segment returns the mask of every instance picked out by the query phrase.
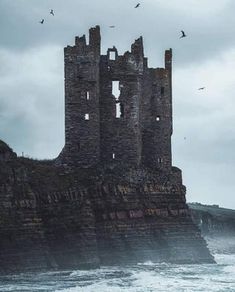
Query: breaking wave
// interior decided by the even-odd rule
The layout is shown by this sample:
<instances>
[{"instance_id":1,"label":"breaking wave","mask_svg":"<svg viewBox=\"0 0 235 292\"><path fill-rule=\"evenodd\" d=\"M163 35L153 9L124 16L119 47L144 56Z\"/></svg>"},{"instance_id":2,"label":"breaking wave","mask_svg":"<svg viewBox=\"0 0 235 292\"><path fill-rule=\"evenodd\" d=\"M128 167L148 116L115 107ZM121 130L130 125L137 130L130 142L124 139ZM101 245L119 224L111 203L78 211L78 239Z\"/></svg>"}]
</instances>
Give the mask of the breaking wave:
<instances>
[{"instance_id":1,"label":"breaking wave","mask_svg":"<svg viewBox=\"0 0 235 292\"><path fill-rule=\"evenodd\" d=\"M235 254L218 254L214 256L218 264L196 265L181 265L162 263L164 264L158 264L150 262L140 263L134 266L120 267L101 267L103 268L87 271L78 271L80 270L41 273L28 273L11 276L0 276L0 292L8 291L35 292L95 292L120 292L124 291L133 292L139 292L168 291L172 292L179 291L206 291L208 292L235 291Z\"/></svg>"}]
</instances>

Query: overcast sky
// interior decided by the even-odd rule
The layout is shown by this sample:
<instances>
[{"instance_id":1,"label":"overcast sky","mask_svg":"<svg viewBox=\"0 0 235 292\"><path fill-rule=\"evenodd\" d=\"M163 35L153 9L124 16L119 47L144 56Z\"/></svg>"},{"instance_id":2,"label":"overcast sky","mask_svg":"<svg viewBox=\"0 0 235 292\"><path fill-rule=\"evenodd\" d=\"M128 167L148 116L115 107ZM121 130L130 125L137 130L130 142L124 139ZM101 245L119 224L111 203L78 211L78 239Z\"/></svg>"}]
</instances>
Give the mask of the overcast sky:
<instances>
[{"instance_id":1,"label":"overcast sky","mask_svg":"<svg viewBox=\"0 0 235 292\"><path fill-rule=\"evenodd\" d=\"M182 169L184 183L187 188L187 200L219 205L235 209L235 108L235 0L140 0L140 8L134 8L138 1L130 0L0 0L0 138L10 145L19 155L23 152L31 157L38 158L52 158L57 156L64 144L64 96L63 47L74 44L74 36L86 34L91 26L100 25L102 37L102 54L106 53L108 47L116 46L120 53L130 49L131 43L142 34L144 38L145 54L149 60L149 65L153 67L163 67L164 49L173 48L173 95L174 109L173 158L174 164ZM188 35L185 39L179 39L181 28ZM55 16L49 15L50 9L54 9ZM46 19L43 25L38 22L42 19ZM198 88L204 86L205 90L199 91ZM109 25L115 25L115 29L110 29Z\"/></svg>"}]
</instances>

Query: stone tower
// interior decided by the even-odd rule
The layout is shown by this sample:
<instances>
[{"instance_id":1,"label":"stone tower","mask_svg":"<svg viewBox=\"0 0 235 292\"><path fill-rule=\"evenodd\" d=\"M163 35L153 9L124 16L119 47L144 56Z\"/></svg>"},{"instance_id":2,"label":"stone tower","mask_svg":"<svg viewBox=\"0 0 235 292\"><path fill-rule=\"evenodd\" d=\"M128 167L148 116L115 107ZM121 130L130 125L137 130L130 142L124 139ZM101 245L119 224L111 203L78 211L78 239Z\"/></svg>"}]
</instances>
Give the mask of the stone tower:
<instances>
[{"instance_id":1,"label":"stone tower","mask_svg":"<svg viewBox=\"0 0 235 292\"><path fill-rule=\"evenodd\" d=\"M76 37L74 46L65 47L65 146L57 161L63 165L89 167L100 162L105 164L122 162L137 165L145 165L167 170L171 170L172 106L171 71L172 50L165 51L165 68L148 68L147 59L144 55L142 36L132 44L131 50L119 56L116 47L108 49L106 55L100 55L100 28L97 26L89 30L89 44L86 44L86 36Z\"/></svg>"},{"instance_id":2,"label":"stone tower","mask_svg":"<svg viewBox=\"0 0 235 292\"><path fill-rule=\"evenodd\" d=\"M71 47L71 46L66 47L64 51L65 61L65 141L66 141L64 153L68 164L82 165L87 166L98 162L100 157L100 87L99 81L100 77L99 69L100 63L100 35L99 28L90 29L89 41L89 45L87 45L85 35L81 37L76 37L75 42L75 46Z\"/></svg>"}]
</instances>

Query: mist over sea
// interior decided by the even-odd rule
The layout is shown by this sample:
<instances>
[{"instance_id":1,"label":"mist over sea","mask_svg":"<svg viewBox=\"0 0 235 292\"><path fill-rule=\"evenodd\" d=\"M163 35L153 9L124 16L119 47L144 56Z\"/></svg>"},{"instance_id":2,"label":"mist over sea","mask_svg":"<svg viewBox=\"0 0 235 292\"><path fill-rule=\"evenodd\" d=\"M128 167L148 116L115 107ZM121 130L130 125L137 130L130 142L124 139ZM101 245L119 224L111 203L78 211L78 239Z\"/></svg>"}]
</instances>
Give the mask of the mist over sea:
<instances>
[{"instance_id":1,"label":"mist over sea","mask_svg":"<svg viewBox=\"0 0 235 292\"><path fill-rule=\"evenodd\" d=\"M214 254L217 264L193 265L180 265L163 263L161 264L156 264L149 262L126 267L101 267L103 268L87 271L81 271L77 270L53 272L41 273L26 273L17 275L5 276L0 276L0 291L19 291L24 292L28 291L32 292L36 291L45 292L56 291L71 292L107 292L111 291L115 292L124 291L133 292L170 291L174 292L187 291L207 291L205 292L216 291L235 291L235 253L231 254L224 253L222 254Z\"/></svg>"}]
</instances>

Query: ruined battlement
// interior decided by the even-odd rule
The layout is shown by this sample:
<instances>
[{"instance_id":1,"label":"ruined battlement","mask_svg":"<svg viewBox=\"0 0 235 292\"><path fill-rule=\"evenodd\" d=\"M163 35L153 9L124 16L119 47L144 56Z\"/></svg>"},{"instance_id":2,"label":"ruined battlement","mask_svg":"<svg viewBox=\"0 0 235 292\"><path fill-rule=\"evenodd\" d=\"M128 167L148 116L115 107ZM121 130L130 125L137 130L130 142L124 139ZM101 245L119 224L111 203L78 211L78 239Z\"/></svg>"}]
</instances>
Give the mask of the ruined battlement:
<instances>
[{"instance_id":1,"label":"ruined battlement","mask_svg":"<svg viewBox=\"0 0 235 292\"><path fill-rule=\"evenodd\" d=\"M172 53L171 49L165 52L165 68L148 68L147 59L144 55L143 38L138 38L131 46L131 50L119 55L116 47L108 48L106 55L101 55L100 51L101 45L100 28L97 26L89 30L89 44L86 43L86 36L76 37L74 46L67 46L64 51L65 61L65 146L57 160L59 164L77 167L89 167L98 163L112 164L121 163L128 163L136 165L144 165L166 170L171 170L172 101L171 74Z\"/></svg>"}]
</instances>

